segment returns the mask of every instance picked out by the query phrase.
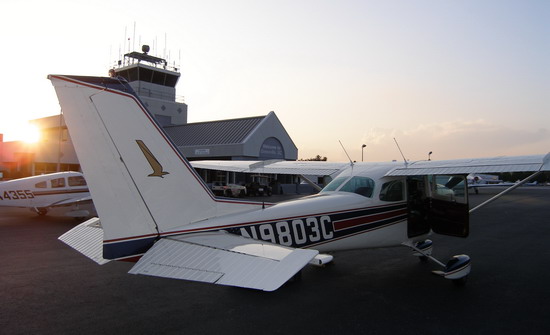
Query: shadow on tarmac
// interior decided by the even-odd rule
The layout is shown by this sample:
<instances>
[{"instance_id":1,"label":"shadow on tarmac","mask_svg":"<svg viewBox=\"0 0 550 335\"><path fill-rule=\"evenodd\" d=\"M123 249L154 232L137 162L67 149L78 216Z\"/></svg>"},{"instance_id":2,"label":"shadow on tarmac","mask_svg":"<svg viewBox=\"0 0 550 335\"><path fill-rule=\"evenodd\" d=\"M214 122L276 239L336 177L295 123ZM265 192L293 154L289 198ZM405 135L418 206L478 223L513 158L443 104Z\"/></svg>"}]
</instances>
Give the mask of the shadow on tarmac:
<instances>
[{"instance_id":1,"label":"shadow on tarmac","mask_svg":"<svg viewBox=\"0 0 550 335\"><path fill-rule=\"evenodd\" d=\"M545 334L550 332L550 291L546 288L550 278L550 251L548 246L550 203L550 187L521 188L472 215L470 238L462 239L433 235L435 257L445 260L454 254L467 253L472 257L472 271L467 285L461 289L429 272L437 267L430 263L422 263L405 248L389 248L340 252L335 254L335 264L323 268L305 267L301 281L289 283L272 293L192 282L126 274L133 264L117 262L99 266L60 242L57 237L77 224L74 219L55 216L39 217L27 210L0 208L0 215L0 332L6 334L53 333L108 334L120 333L229 334L319 334L416 334L493 334L502 333ZM483 189L479 195L469 195L473 206L500 190Z\"/></svg>"}]
</instances>

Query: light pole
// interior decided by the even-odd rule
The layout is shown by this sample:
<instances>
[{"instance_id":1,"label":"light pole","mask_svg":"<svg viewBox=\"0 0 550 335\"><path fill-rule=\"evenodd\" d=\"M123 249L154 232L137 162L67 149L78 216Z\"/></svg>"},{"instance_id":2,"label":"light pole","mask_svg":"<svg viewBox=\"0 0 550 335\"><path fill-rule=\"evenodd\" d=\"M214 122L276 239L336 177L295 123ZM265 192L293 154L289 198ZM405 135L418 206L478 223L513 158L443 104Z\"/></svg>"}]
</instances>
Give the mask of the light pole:
<instances>
[{"instance_id":1,"label":"light pole","mask_svg":"<svg viewBox=\"0 0 550 335\"><path fill-rule=\"evenodd\" d=\"M362 161L363 163L364 157L363 153L365 146L366 148L366 144L363 144L362 147Z\"/></svg>"},{"instance_id":2,"label":"light pole","mask_svg":"<svg viewBox=\"0 0 550 335\"><path fill-rule=\"evenodd\" d=\"M431 156L432 152L431 150L428 154L428 161L431 161Z\"/></svg>"}]
</instances>

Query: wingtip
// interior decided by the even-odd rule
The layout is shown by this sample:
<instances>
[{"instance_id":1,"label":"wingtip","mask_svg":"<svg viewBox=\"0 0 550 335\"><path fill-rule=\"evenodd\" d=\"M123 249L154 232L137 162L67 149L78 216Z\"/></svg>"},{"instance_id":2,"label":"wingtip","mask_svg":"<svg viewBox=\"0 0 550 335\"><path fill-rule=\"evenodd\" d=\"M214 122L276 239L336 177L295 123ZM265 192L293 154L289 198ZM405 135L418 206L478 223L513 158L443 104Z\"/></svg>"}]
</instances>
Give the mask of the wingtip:
<instances>
[{"instance_id":1,"label":"wingtip","mask_svg":"<svg viewBox=\"0 0 550 335\"><path fill-rule=\"evenodd\" d=\"M550 152L546 154L543 159L543 164L541 168L541 171L550 171Z\"/></svg>"}]
</instances>

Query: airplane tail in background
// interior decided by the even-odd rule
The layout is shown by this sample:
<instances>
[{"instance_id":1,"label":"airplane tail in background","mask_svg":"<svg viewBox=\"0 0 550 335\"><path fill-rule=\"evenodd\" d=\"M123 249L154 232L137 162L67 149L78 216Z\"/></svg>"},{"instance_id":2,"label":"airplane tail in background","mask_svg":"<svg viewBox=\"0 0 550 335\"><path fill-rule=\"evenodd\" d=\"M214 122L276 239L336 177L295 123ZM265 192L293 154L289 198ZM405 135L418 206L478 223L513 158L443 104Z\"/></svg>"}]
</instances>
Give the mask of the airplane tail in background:
<instances>
[{"instance_id":1,"label":"airplane tail in background","mask_svg":"<svg viewBox=\"0 0 550 335\"><path fill-rule=\"evenodd\" d=\"M145 252L159 235L190 223L215 217L220 215L256 208L261 204L215 198L211 192L143 105L126 81L112 78L49 75L54 86L76 151L86 179L104 231L104 259L119 259Z\"/></svg>"}]
</instances>

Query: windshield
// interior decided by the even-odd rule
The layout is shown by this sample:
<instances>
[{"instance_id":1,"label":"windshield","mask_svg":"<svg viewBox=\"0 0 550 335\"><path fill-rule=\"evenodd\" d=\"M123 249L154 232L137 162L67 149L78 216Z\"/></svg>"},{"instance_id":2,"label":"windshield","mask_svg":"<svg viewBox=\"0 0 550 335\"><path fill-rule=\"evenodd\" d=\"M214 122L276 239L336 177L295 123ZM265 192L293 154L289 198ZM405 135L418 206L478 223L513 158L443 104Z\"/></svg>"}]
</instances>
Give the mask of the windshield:
<instances>
[{"instance_id":1,"label":"windshield","mask_svg":"<svg viewBox=\"0 0 550 335\"><path fill-rule=\"evenodd\" d=\"M338 177L330 182L328 185L323 188L322 192L330 191L334 191L349 177Z\"/></svg>"},{"instance_id":2,"label":"windshield","mask_svg":"<svg viewBox=\"0 0 550 335\"><path fill-rule=\"evenodd\" d=\"M340 188L340 191L347 192L356 193L366 197L371 197L374 189L374 181L367 177L363 177L355 176L350 179L344 186Z\"/></svg>"},{"instance_id":3,"label":"windshield","mask_svg":"<svg viewBox=\"0 0 550 335\"><path fill-rule=\"evenodd\" d=\"M345 192L356 193L366 197L371 197L374 189L375 184L373 180L367 177L363 177L355 176L348 180L349 177L339 177L335 179L324 188L321 192L333 191L337 190L339 187L339 191Z\"/></svg>"}]
</instances>

